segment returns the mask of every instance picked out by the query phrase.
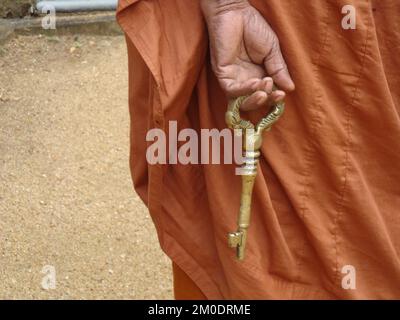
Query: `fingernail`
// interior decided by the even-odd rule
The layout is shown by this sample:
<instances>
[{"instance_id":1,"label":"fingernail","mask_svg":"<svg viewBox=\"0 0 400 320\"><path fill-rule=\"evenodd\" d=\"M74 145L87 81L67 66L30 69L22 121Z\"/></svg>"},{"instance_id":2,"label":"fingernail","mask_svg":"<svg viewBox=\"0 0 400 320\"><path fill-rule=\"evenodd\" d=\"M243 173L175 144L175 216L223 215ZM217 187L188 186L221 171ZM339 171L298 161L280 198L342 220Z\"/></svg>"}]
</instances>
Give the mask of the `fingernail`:
<instances>
[{"instance_id":1,"label":"fingernail","mask_svg":"<svg viewBox=\"0 0 400 320\"><path fill-rule=\"evenodd\" d=\"M280 101L285 98L285 93L282 91L276 91L275 94L275 101Z\"/></svg>"},{"instance_id":2,"label":"fingernail","mask_svg":"<svg viewBox=\"0 0 400 320\"><path fill-rule=\"evenodd\" d=\"M295 90L295 85L292 79L289 78L290 82L289 80L289 88L291 91Z\"/></svg>"},{"instance_id":3,"label":"fingernail","mask_svg":"<svg viewBox=\"0 0 400 320\"><path fill-rule=\"evenodd\" d=\"M257 100L259 104L265 103L268 97L266 93L265 92L261 92L258 94L258 98Z\"/></svg>"}]
</instances>

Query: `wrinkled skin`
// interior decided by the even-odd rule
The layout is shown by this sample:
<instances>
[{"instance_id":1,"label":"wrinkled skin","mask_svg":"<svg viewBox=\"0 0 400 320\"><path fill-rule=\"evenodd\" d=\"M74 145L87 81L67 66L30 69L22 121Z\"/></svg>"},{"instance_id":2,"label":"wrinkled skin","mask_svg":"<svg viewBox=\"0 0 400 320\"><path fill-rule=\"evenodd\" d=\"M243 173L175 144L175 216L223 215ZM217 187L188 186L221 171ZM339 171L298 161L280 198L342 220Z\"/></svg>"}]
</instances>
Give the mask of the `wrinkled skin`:
<instances>
[{"instance_id":1,"label":"wrinkled skin","mask_svg":"<svg viewBox=\"0 0 400 320\"><path fill-rule=\"evenodd\" d=\"M245 0L201 0L202 9L208 26L212 66L222 88L229 98L245 95L251 95L242 105L241 110L251 110L271 105L285 98L285 92L293 91L295 87L281 52L277 36L259 12ZM272 92L274 83L280 90Z\"/></svg>"}]
</instances>

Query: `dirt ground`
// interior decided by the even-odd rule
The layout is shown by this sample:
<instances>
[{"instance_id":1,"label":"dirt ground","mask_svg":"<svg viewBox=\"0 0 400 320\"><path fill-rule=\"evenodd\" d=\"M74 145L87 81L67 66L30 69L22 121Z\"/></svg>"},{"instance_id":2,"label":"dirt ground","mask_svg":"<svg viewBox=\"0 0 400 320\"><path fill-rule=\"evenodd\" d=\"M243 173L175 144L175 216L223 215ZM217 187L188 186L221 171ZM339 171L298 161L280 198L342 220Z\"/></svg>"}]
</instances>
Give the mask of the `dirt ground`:
<instances>
[{"instance_id":1,"label":"dirt ground","mask_svg":"<svg viewBox=\"0 0 400 320\"><path fill-rule=\"evenodd\" d=\"M0 47L0 299L161 299L172 298L170 260L160 251L155 230L147 210L133 191L128 165L128 152L127 65L126 50L123 36L98 36L92 35L66 36L20 35ZM55 289L49 289L43 281L54 274L50 269L55 271Z\"/></svg>"},{"instance_id":2,"label":"dirt ground","mask_svg":"<svg viewBox=\"0 0 400 320\"><path fill-rule=\"evenodd\" d=\"M34 2L34 0L0 0L0 17L5 18L11 18L22 17L28 14L29 10L31 6Z\"/></svg>"}]
</instances>

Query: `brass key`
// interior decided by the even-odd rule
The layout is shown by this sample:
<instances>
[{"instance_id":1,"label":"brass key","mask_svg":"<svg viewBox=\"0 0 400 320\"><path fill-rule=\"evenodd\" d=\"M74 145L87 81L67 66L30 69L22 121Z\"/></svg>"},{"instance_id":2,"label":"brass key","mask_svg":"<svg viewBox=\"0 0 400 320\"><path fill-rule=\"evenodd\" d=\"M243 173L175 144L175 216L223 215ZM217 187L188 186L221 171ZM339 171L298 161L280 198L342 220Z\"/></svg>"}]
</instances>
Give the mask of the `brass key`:
<instances>
[{"instance_id":1,"label":"brass key","mask_svg":"<svg viewBox=\"0 0 400 320\"><path fill-rule=\"evenodd\" d=\"M229 128L241 130L243 141L243 147L244 163L240 169L242 177L242 188L239 213L238 218L238 231L229 233L228 238L229 247L236 248L237 260L243 260L245 256L245 252L248 229L250 223L252 196L253 187L257 174L257 167L260 155L260 151L262 144L262 135L265 130L270 130L272 126L282 115L286 106L283 101L276 104L268 114L255 126L249 121L242 119L240 115L240 106L248 96L244 96L231 100L229 103L225 118L227 124Z\"/></svg>"}]
</instances>

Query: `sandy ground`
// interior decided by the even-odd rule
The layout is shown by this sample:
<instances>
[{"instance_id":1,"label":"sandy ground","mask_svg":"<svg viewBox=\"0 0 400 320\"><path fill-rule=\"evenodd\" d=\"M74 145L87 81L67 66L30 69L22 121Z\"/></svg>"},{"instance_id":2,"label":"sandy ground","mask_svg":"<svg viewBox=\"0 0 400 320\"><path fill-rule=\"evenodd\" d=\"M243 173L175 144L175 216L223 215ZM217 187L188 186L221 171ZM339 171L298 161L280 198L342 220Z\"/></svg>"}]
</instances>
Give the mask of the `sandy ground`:
<instances>
[{"instance_id":1,"label":"sandy ground","mask_svg":"<svg viewBox=\"0 0 400 320\"><path fill-rule=\"evenodd\" d=\"M118 299L172 298L170 262L159 248L155 230L147 210L133 191L128 166L128 130L126 49L122 36L25 36L21 35L0 47L0 299ZM55 270L55 289L44 289L53 283Z\"/></svg>"}]
</instances>

